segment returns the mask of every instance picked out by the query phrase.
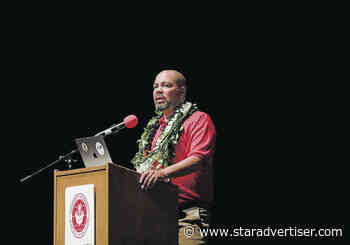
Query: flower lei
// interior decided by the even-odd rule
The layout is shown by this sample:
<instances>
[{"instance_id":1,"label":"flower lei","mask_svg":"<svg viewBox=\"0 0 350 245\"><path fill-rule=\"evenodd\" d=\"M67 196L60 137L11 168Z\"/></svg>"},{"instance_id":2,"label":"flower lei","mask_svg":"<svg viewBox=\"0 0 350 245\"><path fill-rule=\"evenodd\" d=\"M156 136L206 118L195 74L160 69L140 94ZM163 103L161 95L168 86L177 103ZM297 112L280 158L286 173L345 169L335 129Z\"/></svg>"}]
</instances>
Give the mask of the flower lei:
<instances>
[{"instance_id":1,"label":"flower lei","mask_svg":"<svg viewBox=\"0 0 350 245\"><path fill-rule=\"evenodd\" d=\"M150 150L151 148L153 137L159 126L159 120L162 116L163 112L156 112L155 116L151 118L143 132L140 139L137 142L139 147L139 151L135 155L131 162L139 173L142 173L152 168L157 169L169 166L169 162L175 155L174 148L183 132L183 128L182 123L184 120L198 109L196 105L189 102L186 102L175 109L174 113L166 119L167 126L163 128L162 132L155 145L153 151ZM155 162L158 165L154 166Z\"/></svg>"}]
</instances>

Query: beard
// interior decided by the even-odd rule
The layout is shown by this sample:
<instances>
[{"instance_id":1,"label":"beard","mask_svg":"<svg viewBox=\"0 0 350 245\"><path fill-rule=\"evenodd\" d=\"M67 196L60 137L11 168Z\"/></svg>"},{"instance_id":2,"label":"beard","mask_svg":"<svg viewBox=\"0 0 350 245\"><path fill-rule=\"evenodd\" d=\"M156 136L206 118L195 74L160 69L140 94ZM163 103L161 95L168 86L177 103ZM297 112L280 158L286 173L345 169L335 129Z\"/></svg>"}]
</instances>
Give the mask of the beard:
<instances>
[{"instance_id":1,"label":"beard","mask_svg":"<svg viewBox=\"0 0 350 245\"><path fill-rule=\"evenodd\" d=\"M162 111L169 108L171 104L169 103L171 102L165 101L161 103L155 103L155 107L156 111Z\"/></svg>"}]
</instances>

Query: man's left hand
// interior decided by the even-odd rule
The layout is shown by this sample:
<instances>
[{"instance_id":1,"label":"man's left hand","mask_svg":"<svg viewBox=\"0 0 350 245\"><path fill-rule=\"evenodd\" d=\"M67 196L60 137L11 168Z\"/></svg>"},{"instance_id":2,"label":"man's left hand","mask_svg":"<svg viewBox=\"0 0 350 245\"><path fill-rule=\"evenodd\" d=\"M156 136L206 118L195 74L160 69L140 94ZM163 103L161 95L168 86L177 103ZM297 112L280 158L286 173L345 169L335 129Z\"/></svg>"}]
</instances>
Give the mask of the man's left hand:
<instances>
[{"instance_id":1,"label":"man's left hand","mask_svg":"<svg viewBox=\"0 0 350 245\"><path fill-rule=\"evenodd\" d=\"M163 169L157 170L153 170L151 169L141 174L139 181L139 183L141 186L141 188L146 190L152 188L157 182L161 181L166 177L162 170Z\"/></svg>"}]
</instances>

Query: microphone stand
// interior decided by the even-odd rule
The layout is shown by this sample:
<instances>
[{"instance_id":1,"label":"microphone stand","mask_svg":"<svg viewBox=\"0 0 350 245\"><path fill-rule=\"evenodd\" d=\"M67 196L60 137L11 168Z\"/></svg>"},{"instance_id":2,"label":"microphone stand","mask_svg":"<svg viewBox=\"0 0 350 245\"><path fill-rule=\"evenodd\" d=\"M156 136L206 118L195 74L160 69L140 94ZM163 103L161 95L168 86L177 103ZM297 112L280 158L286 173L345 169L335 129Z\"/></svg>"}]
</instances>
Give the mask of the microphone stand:
<instances>
[{"instance_id":1,"label":"microphone stand","mask_svg":"<svg viewBox=\"0 0 350 245\"><path fill-rule=\"evenodd\" d=\"M31 174L24 178L20 179L21 184L22 183L35 176L43 171L60 162L63 160L67 163L68 168L71 169L72 167L72 163L74 163L78 161L74 159L73 160L72 155L74 155L77 151L78 153L78 149L75 149L65 155L61 156L59 156L59 158L53 162ZM123 128L118 128L122 125L112 125L110 128L114 127L114 130L110 129L102 131L96 134L95 136L99 136L101 135L104 137L113 135L121 130Z\"/></svg>"},{"instance_id":2,"label":"microphone stand","mask_svg":"<svg viewBox=\"0 0 350 245\"><path fill-rule=\"evenodd\" d=\"M22 183L27 180L35 176L45 170L58 163L63 160L68 164L68 168L71 169L72 165L71 164L75 162L77 162L77 160L74 160L71 156L77 152L79 151L76 149L75 149L70 152L62 156L59 156L59 158L53 162L31 174L26 177L23 178L19 181Z\"/></svg>"}]
</instances>

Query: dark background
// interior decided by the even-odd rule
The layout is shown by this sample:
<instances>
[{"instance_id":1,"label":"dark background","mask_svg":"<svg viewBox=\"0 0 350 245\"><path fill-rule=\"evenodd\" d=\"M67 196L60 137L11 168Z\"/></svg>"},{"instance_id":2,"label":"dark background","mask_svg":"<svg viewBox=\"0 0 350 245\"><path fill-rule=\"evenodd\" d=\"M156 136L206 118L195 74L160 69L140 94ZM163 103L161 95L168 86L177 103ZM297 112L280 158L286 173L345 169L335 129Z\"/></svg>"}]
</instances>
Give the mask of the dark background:
<instances>
[{"instance_id":1,"label":"dark background","mask_svg":"<svg viewBox=\"0 0 350 245\"><path fill-rule=\"evenodd\" d=\"M243 31L231 38L227 35L216 35L216 39L203 41L207 36L204 32L195 39L185 39L180 43L169 43L167 38L154 38L149 43L135 38L127 39L122 36L94 35L72 31L63 37L51 31L44 35L34 30L19 47L20 55L16 56L19 68L15 74L16 105L11 115L16 125L25 127L16 139L18 153L14 156L21 161L16 167L19 179L48 164L73 148L73 139L93 135L115 123L121 122L126 115L135 114L139 119L139 125L133 129L126 129L106 140L114 162L130 167L129 161L137 150L136 141L153 113L152 86L155 75L164 68L176 68L183 72L188 80L188 100L198 104L199 108L211 115L217 130L217 143L214 174L215 190L214 227L233 227L276 226L281 228L290 226L313 227L340 227L344 221L344 167L338 153L342 151L336 138L338 134L336 111L332 104L338 88L329 84L329 70L319 66L324 55L311 40L297 38L282 32L278 39L259 36L257 32L246 38ZM20 185L21 213L21 225L27 228L23 232L28 243L51 244L53 236L53 167L45 172ZM55 168L64 170L65 165L59 164Z\"/></svg>"}]
</instances>

